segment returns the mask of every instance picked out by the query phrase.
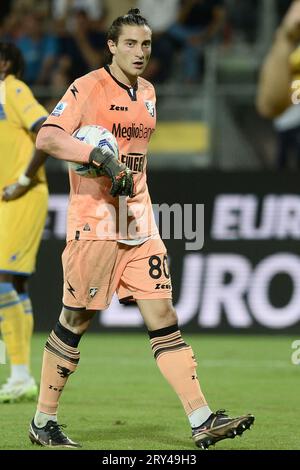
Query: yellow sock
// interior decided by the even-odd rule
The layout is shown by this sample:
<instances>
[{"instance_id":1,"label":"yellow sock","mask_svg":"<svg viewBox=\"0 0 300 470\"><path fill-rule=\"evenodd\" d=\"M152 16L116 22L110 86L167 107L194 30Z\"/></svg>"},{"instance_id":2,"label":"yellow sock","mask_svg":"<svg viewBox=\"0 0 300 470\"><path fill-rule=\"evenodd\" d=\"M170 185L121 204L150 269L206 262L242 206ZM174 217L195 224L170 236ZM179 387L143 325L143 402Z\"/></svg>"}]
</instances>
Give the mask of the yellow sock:
<instances>
[{"instance_id":1,"label":"yellow sock","mask_svg":"<svg viewBox=\"0 0 300 470\"><path fill-rule=\"evenodd\" d=\"M23 308L19 297L12 284L10 283L0 283L0 317L1 321L0 323L1 331L4 343L5 343L8 356L12 365L22 365L27 364L28 349L26 345L25 334L25 325Z\"/></svg>"},{"instance_id":2,"label":"yellow sock","mask_svg":"<svg viewBox=\"0 0 300 470\"><path fill-rule=\"evenodd\" d=\"M25 339L27 351L27 358L26 363L29 367L30 363L30 358L31 342L32 332L33 334L34 321L31 301L28 295L28 294L23 293L25 294L19 294L19 298L20 298L23 309L24 318L25 324Z\"/></svg>"}]
</instances>

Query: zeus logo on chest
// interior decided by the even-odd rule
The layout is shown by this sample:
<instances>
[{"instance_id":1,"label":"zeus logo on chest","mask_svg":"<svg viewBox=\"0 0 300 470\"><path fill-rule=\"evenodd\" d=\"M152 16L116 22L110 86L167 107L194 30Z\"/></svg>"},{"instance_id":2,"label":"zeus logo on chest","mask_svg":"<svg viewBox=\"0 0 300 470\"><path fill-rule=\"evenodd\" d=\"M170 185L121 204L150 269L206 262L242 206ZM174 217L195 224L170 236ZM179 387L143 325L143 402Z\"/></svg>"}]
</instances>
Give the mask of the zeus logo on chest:
<instances>
[{"instance_id":1,"label":"zeus logo on chest","mask_svg":"<svg viewBox=\"0 0 300 470\"><path fill-rule=\"evenodd\" d=\"M110 108L109 110L120 111L128 111L128 107L126 106L117 106L113 104L112 105L111 103Z\"/></svg>"}]
</instances>

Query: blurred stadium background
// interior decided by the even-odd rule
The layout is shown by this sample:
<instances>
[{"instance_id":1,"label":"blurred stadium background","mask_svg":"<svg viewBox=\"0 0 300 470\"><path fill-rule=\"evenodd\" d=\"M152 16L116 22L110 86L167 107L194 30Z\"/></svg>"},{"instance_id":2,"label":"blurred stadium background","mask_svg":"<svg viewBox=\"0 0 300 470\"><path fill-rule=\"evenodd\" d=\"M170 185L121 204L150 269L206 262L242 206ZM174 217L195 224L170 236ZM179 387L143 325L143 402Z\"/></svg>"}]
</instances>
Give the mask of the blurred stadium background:
<instances>
[{"instance_id":1,"label":"blurred stadium background","mask_svg":"<svg viewBox=\"0 0 300 470\"><path fill-rule=\"evenodd\" d=\"M298 169L300 160L300 143L292 148L286 168L279 168L276 124L260 117L255 110L255 96L260 65L271 43L277 25L291 2L287 0L203 0L202 18L195 18L186 27L203 28L210 27L214 32L210 40L200 46L196 44L191 56L194 61L192 73L187 77L185 65L186 53L174 29L174 24L182 2L174 0L85 0L7 0L0 3L0 38L13 39L22 50L27 64L25 80L32 88L36 96L50 111L74 78L102 65L104 60L105 30L114 18L137 6L153 27L154 35L153 58L145 77L155 83L157 91L158 126L150 147L148 162L150 192L154 203L205 204L205 237L203 250L189 251L184 248L186 240L174 239L166 240L171 263L175 306L178 312L181 326L189 333L259 334L253 342L243 343L246 336L219 340L220 335L197 340L195 335L191 340L196 349L203 339L206 345L201 356L209 361L224 359L224 367L229 374L235 374L235 361L240 360L241 375L237 381L240 389L249 387L250 396L244 391L241 400L232 383L226 383L231 408L238 412L251 407L256 385L263 382L263 374L256 370L256 364L274 378L267 383L258 409L264 414L265 436L270 431L267 424L281 405L269 391L276 389L276 378L286 372L291 380L281 392L281 396L289 393L291 402L296 399L292 384L299 379L291 362L291 341L299 336L300 316L300 203ZM69 186L66 167L60 162L48 159L47 171L51 195L47 222L38 259L37 273L32 279L31 288L35 311L36 332L48 332L53 325L60 310L62 278L60 258L64 246L66 213ZM92 331L140 331L143 327L136 307L123 307L114 300L109 310L99 314L92 327ZM280 437L248 444L250 448L299 448L299 443L289 442L288 427ZM220 362L205 379L216 404L220 398L213 391L214 373L219 373L223 367ZM217 7L218 14L214 17L211 12L212 3ZM252 367L252 388L247 367ZM251 357L242 352L244 343ZM161 442L169 449L166 435ZM263 337L269 336L264 350ZM185 445L177 439L177 448ZM107 372L106 384L112 379ZM134 341L131 333L127 340Z\"/></svg>"}]
</instances>

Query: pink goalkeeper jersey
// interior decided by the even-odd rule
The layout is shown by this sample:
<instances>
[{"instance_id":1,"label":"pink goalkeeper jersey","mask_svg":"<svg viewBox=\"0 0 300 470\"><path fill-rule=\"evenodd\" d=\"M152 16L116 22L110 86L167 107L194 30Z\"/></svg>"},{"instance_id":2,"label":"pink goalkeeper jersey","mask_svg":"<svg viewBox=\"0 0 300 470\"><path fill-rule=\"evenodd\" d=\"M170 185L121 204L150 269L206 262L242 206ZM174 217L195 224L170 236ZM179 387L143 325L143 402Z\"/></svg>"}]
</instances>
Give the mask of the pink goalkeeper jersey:
<instances>
[{"instance_id":1,"label":"pink goalkeeper jersey","mask_svg":"<svg viewBox=\"0 0 300 470\"><path fill-rule=\"evenodd\" d=\"M158 231L154 219L151 202L146 181L147 149L150 138L155 129L156 120L154 87L146 80L138 78L137 84L133 89L125 85L112 76L107 66L90 73L78 79L72 84L46 121L43 126L57 126L69 134L73 134L75 130L86 125L99 125L104 127L114 134L118 142L119 148L119 159L129 167L134 173L135 194L133 198L121 197L113 198L109 193L112 181L107 177L92 178L80 177L73 171L69 170L70 186L70 201L68 213L67 240L78 239L87 239L91 240L102 239L135 239L157 235Z\"/></svg>"}]
</instances>

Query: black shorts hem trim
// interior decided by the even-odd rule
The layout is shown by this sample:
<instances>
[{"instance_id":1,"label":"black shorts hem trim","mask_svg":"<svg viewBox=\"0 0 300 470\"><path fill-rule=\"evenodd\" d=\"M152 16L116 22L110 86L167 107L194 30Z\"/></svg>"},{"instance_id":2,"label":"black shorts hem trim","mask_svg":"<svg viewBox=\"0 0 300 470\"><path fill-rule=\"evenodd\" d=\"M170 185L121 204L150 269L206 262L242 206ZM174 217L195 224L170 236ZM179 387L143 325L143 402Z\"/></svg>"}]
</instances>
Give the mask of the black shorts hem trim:
<instances>
[{"instance_id":1,"label":"black shorts hem trim","mask_svg":"<svg viewBox=\"0 0 300 470\"><path fill-rule=\"evenodd\" d=\"M119 303L125 305L130 305L128 304L136 303L136 301L133 296L128 296L126 297L125 297L121 299L119 299Z\"/></svg>"},{"instance_id":2,"label":"black shorts hem trim","mask_svg":"<svg viewBox=\"0 0 300 470\"><path fill-rule=\"evenodd\" d=\"M86 310L86 307L74 307L68 306L64 304L63 303L63 307L68 310L72 310L79 311Z\"/></svg>"}]
</instances>

